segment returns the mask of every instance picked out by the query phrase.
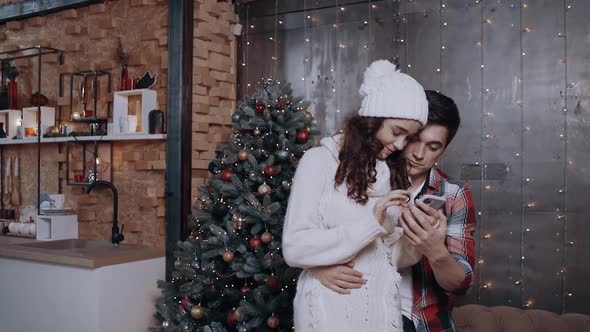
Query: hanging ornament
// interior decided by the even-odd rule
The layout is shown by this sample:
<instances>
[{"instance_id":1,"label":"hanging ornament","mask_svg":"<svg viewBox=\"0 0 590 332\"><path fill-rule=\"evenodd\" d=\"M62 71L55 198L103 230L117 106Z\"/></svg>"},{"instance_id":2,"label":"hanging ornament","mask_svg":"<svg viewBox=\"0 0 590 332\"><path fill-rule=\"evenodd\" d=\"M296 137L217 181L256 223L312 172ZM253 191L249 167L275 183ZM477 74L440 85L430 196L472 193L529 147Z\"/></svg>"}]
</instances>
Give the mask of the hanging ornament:
<instances>
[{"instance_id":1,"label":"hanging ornament","mask_svg":"<svg viewBox=\"0 0 590 332\"><path fill-rule=\"evenodd\" d=\"M235 229L240 229L243 227L243 223L244 221L242 217L239 213L235 213L232 217L232 222L234 226Z\"/></svg>"},{"instance_id":2,"label":"hanging ornament","mask_svg":"<svg viewBox=\"0 0 590 332\"><path fill-rule=\"evenodd\" d=\"M271 187L264 182L263 184L258 187L258 193L265 195L266 194L270 193L272 191Z\"/></svg>"},{"instance_id":3,"label":"hanging ornament","mask_svg":"<svg viewBox=\"0 0 590 332\"><path fill-rule=\"evenodd\" d=\"M263 137L263 146L267 149L272 150L270 149L275 149L277 146L278 140L276 136L276 135L269 134Z\"/></svg>"},{"instance_id":4,"label":"hanging ornament","mask_svg":"<svg viewBox=\"0 0 590 332\"><path fill-rule=\"evenodd\" d=\"M268 166L264 169L264 173L269 176L274 176L278 174L278 167L274 166L270 165L272 166Z\"/></svg>"},{"instance_id":5,"label":"hanging ornament","mask_svg":"<svg viewBox=\"0 0 590 332\"><path fill-rule=\"evenodd\" d=\"M238 158L240 161L244 161L248 159L248 157L249 153L245 150L240 150L238 154Z\"/></svg>"},{"instance_id":6,"label":"hanging ornament","mask_svg":"<svg viewBox=\"0 0 590 332\"><path fill-rule=\"evenodd\" d=\"M186 296L181 300L181 304L182 308L187 309L188 309L191 304L189 299L188 296Z\"/></svg>"},{"instance_id":7,"label":"hanging ornament","mask_svg":"<svg viewBox=\"0 0 590 332\"><path fill-rule=\"evenodd\" d=\"M291 188L292 183L291 182L287 180L283 180L281 183L281 186L286 190L290 190Z\"/></svg>"},{"instance_id":8,"label":"hanging ornament","mask_svg":"<svg viewBox=\"0 0 590 332\"><path fill-rule=\"evenodd\" d=\"M194 319L199 320L204 317L205 313L205 309L199 304L200 305L195 305L190 309L190 313L191 315Z\"/></svg>"},{"instance_id":9,"label":"hanging ornament","mask_svg":"<svg viewBox=\"0 0 590 332\"><path fill-rule=\"evenodd\" d=\"M291 105L292 104L292 100L288 99L286 102L286 105Z\"/></svg>"},{"instance_id":10,"label":"hanging ornament","mask_svg":"<svg viewBox=\"0 0 590 332\"><path fill-rule=\"evenodd\" d=\"M230 251L225 251L223 254L223 258L224 262L229 263L227 264L231 263L234 259L234 253Z\"/></svg>"},{"instance_id":11,"label":"hanging ornament","mask_svg":"<svg viewBox=\"0 0 590 332\"><path fill-rule=\"evenodd\" d=\"M212 174L217 174L219 171L219 169L216 164L213 161L209 163L208 168L209 172Z\"/></svg>"},{"instance_id":12,"label":"hanging ornament","mask_svg":"<svg viewBox=\"0 0 590 332\"><path fill-rule=\"evenodd\" d=\"M276 108L280 110L281 109L283 109L285 105L283 104L285 103L279 102L276 103Z\"/></svg>"},{"instance_id":13,"label":"hanging ornament","mask_svg":"<svg viewBox=\"0 0 590 332\"><path fill-rule=\"evenodd\" d=\"M241 115L239 113L235 112L234 114L233 112L231 119L232 117L232 122L236 123L240 122L241 118Z\"/></svg>"},{"instance_id":14,"label":"hanging ornament","mask_svg":"<svg viewBox=\"0 0 590 332\"><path fill-rule=\"evenodd\" d=\"M266 278L266 284L270 289L274 290L276 290L280 289L281 285L281 283L280 278L274 275L272 275Z\"/></svg>"},{"instance_id":15,"label":"hanging ornament","mask_svg":"<svg viewBox=\"0 0 590 332\"><path fill-rule=\"evenodd\" d=\"M263 103L258 103L255 108L256 112L256 113L261 114L263 113L266 107L265 106Z\"/></svg>"},{"instance_id":16,"label":"hanging ornament","mask_svg":"<svg viewBox=\"0 0 590 332\"><path fill-rule=\"evenodd\" d=\"M279 160L286 160L289 156L289 155L288 151L284 150L278 150L275 154Z\"/></svg>"},{"instance_id":17,"label":"hanging ornament","mask_svg":"<svg viewBox=\"0 0 590 332\"><path fill-rule=\"evenodd\" d=\"M305 130L300 130L297 132L297 136L296 139L298 143L303 143L307 142L310 137L310 133Z\"/></svg>"},{"instance_id":18,"label":"hanging ornament","mask_svg":"<svg viewBox=\"0 0 590 332\"><path fill-rule=\"evenodd\" d=\"M241 292L242 296L246 296L246 295L250 290L250 289L247 284L243 284L245 285L241 288Z\"/></svg>"},{"instance_id":19,"label":"hanging ornament","mask_svg":"<svg viewBox=\"0 0 590 332\"><path fill-rule=\"evenodd\" d=\"M255 128L253 132L254 136L260 136L261 134L261 130L259 128Z\"/></svg>"},{"instance_id":20,"label":"hanging ornament","mask_svg":"<svg viewBox=\"0 0 590 332\"><path fill-rule=\"evenodd\" d=\"M183 264L180 258L177 258L174 263L174 267L177 269L179 269Z\"/></svg>"},{"instance_id":21,"label":"hanging ornament","mask_svg":"<svg viewBox=\"0 0 590 332\"><path fill-rule=\"evenodd\" d=\"M221 219L226 215L229 210L229 208L224 204L220 202L216 204L211 208L211 213L213 217L219 220L220 219Z\"/></svg>"},{"instance_id":22,"label":"hanging ornament","mask_svg":"<svg viewBox=\"0 0 590 332\"><path fill-rule=\"evenodd\" d=\"M162 327L167 328L171 326L172 326L172 322L170 320L166 320L162 322Z\"/></svg>"},{"instance_id":23,"label":"hanging ornament","mask_svg":"<svg viewBox=\"0 0 590 332\"><path fill-rule=\"evenodd\" d=\"M280 323L280 322L279 318L274 315L274 312L272 316L268 318L267 323L268 327L272 329L275 329L279 327Z\"/></svg>"},{"instance_id":24,"label":"hanging ornament","mask_svg":"<svg viewBox=\"0 0 590 332\"><path fill-rule=\"evenodd\" d=\"M254 249L258 249L260 247L261 243L261 241L259 237L257 236L253 236L249 241L249 245Z\"/></svg>"},{"instance_id":25,"label":"hanging ornament","mask_svg":"<svg viewBox=\"0 0 590 332\"><path fill-rule=\"evenodd\" d=\"M205 293L206 297L213 298L215 298L219 296L219 295L217 292L217 290L214 284L209 285L211 286L205 288Z\"/></svg>"},{"instance_id":26,"label":"hanging ornament","mask_svg":"<svg viewBox=\"0 0 590 332\"><path fill-rule=\"evenodd\" d=\"M267 244L268 244L272 241L273 237L271 233L269 231L265 231L261 236L260 238L262 243Z\"/></svg>"},{"instance_id":27,"label":"hanging ornament","mask_svg":"<svg viewBox=\"0 0 590 332\"><path fill-rule=\"evenodd\" d=\"M304 111L304 115L307 120L311 120L312 118L312 114L308 111Z\"/></svg>"},{"instance_id":28,"label":"hanging ornament","mask_svg":"<svg viewBox=\"0 0 590 332\"><path fill-rule=\"evenodd\" d=\"M236 310L232 310L228 313L226 321L228 325L229 326L233 328L237 325L238 321L238 316Z\"/></svg>"},{"instance_id":29,"label":"hanging ornament","mask_svg":"<svg viewBox=\"0 0 590 332\"><path fill-rule=\"evenodd\" d=\"M234 175L234 174L230 169L226 169L221 172L220 176L223 181L229 182L232 175Z\"/></svg>"},{"instance_id":30,"label":"hanging ornament","mask_svg":"<svg viewBox=\"0 0 590 332\"><path fill-rule=\"evenodd\" d=\"M191 263L191 267L196 270L200 268L200 263L198 259L199 258L195 258Z\"/></svg>"}]
</instances>

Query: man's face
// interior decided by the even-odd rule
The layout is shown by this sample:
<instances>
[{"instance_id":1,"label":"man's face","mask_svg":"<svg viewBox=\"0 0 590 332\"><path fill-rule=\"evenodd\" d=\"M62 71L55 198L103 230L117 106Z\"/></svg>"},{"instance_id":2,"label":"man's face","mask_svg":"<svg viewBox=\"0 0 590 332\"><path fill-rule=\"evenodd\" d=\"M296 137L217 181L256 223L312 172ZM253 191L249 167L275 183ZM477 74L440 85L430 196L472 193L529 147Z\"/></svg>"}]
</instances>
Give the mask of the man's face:
<instances>
[{"instance_id":1,"label":"man's face","mask_svg":"<svg viewBox=\"0 0 590 332\"><path fill-rule=\"evenodd\" d=\"M410 140L403 151L403 157L407 158L408 175L412 177L418 177L428 172L445 150L447 142L448 130L446 127L436 124L428 124Z\"/></svg>"}]
</instances>

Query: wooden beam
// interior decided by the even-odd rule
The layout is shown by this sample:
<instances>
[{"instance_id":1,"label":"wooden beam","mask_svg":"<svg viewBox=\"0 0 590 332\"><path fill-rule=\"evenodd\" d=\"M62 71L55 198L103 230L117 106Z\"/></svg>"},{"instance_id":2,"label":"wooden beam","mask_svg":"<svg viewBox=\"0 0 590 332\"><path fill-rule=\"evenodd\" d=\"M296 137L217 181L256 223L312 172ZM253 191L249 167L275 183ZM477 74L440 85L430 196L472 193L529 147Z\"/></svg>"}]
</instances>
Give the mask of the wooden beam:
<instances>
[{"instance_id":1,"label":"wooden beam","mask_svg":"<svg viewBox=\"0 0 590 332\"><path fill-rule=\"evenodd\" d=\"M193 61L193 32L194 0L175 0L169 2L168 63L167 130L167 139L166 196L167 203L166 208L166 255L167 259L166 270L167 279L170 279L174 261L173 253L179 240L183 240L187 234L187 223L191 210L192 116L192 83Z\"/></svg>"}]
</instances>

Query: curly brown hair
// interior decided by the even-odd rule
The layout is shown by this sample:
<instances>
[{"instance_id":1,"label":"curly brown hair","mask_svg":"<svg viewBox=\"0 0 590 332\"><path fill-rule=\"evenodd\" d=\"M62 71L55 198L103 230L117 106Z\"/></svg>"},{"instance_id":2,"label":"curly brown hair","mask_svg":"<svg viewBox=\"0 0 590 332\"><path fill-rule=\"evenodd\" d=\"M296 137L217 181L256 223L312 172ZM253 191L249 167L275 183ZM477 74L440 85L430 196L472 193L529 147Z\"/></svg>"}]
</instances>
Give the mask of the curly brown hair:
<instances>
[{"instance_id":1,"label":"curly brown hair","mask_svg":"<svg viewBox=\"0 0 590 332\"><path fill-rule=\"evenodd\" d=\"M350 198L363 205L368 202L367 190L370 185L376 182L376 163L378 154L384 147L382 143L376 138L376 134L382 126L385 118L371 117L366 117L355 115L348 120L343 135L343 144L339 153L339 165L335 177L335 186L338 186L346 182L348 190L347 196ZM406 161L401 156L401 151L396 151L389 156L386 160L390 170L390 184L392 189L406 189L410 187L406 166Z\"/></svg>"}]
</instances>

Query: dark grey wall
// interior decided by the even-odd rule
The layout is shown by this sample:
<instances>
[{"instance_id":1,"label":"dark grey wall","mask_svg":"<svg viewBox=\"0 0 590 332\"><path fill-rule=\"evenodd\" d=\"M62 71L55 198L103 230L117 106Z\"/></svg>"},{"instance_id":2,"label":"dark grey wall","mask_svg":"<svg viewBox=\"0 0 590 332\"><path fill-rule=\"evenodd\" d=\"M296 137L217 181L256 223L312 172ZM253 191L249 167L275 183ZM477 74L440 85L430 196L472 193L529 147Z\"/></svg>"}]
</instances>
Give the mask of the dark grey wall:
<instances>
[{"instance_id":1,"label":"dark grey wall","mask_svg":"<svg viewBox=\"0 0 590 332\"><path fill-rule=\"evenodd\" d=\"M247 93L260 78L272 77L291 83L296 93L305 96L311 103L310 111L315 115L322 134L329 135L337 131L345 118L359 106L357 91L365 68L371 60L399 58L402 70L416 78L428 89L439 90L455 99L462 113L462 128L439 164L448 173L467 182L472 189L479 214L477 240L478 257L477 272L478 280L470 301L488 305L505 305L571 312L589 313L590 271L584 256L589 253L590 223L585 191L590 181L590 145L588 123L590 119L590 35L590 2L574 0L496 1L434 0L362 1L263 0L238 8L246 29L239 48L242 64L239 81L241 94Z\"/></svg>"}]
</instances>

